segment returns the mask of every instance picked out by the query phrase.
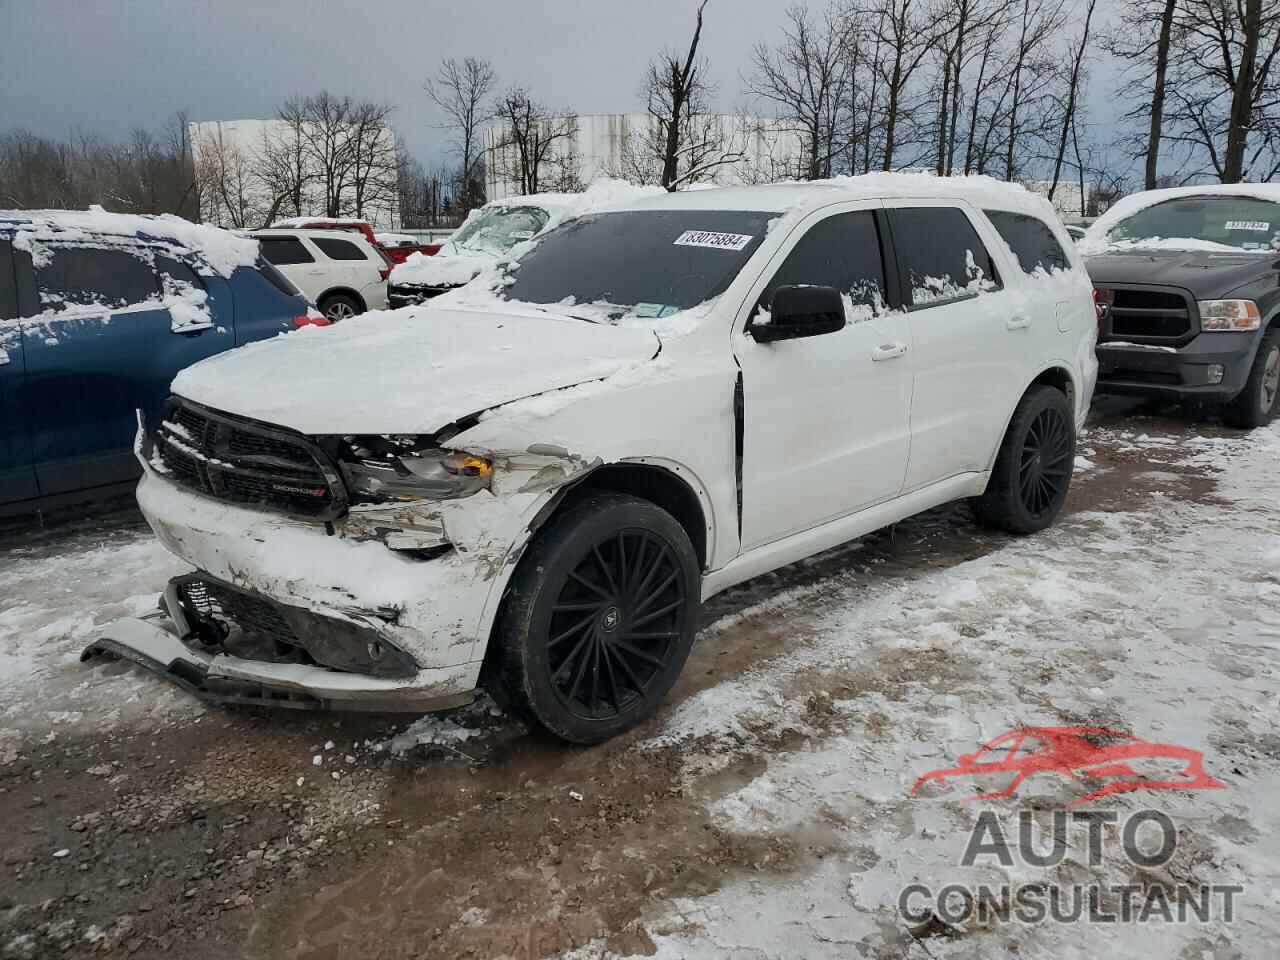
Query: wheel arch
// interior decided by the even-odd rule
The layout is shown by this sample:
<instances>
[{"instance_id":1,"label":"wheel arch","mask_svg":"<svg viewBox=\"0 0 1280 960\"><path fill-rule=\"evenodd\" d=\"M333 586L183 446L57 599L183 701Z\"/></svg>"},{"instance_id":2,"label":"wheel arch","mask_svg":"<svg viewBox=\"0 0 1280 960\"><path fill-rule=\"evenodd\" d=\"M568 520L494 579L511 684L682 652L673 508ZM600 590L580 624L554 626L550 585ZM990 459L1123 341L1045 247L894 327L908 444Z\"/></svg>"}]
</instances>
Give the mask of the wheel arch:
<instances>
[{"instance_id":1,"label":"wheel arch","mask_svg":"<svg viewBox=\"0 0 1280 960\"><path fill-rule=\"evenodd\" d=\"M1047 385L1059 390L1066 396L1074 412L1076 408L1077 385L1073 374L1068 366L1060 361L1055 361L1044 368L1028 383L1020 393L1015 403L1011 405L999 435L995 439L994 444L987 461L987 469L992 471L1001 446L1019 406L1030 390L1039 385Z\"/></svg>"},{"instance_id":2,"label":"wheel arch","mask_svg":"<svg viewBox=\"0 0 1280 960\"><path fill-rule=\"evenodd\" d=\"M530 527L530 534L534 535L549 520L577 498L585 494L604 490L631 495L648 501L670 513L687 533L693 546L701 570L707 571L714 546L714 523L710 497L692 472L678 464L670 461L647 458L612 462L596 467L576 482L563 488L539 512Z\"/></svg>"},{"instance_id":3,"label":"wheel arch","mask_svg":"<svg viewBox=\"0 0 1280 960\"><path fill-rule=\"evenodd\" d=\"M339 295L348 297L352 299L359 305L361 312L367 311L368 307L364 298L355 290L349 287L338 286L327 289L317 298L316 303L318 307L326 300L334 296Z\"/></svg>"}]
</instances>

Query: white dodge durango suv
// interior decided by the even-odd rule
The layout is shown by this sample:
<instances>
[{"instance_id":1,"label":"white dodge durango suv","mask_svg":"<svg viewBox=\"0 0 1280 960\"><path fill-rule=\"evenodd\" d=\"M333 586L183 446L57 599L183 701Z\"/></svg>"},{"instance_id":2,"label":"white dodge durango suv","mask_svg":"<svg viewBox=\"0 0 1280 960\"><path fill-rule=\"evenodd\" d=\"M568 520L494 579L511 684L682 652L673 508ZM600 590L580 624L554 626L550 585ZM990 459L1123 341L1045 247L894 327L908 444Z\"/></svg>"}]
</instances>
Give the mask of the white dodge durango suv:
<instances>
[{"instance_id":1,"label":"white dodge durango suv","mask_svg":"<svg viewBox=\"0 0 1280 960\"><path fill-rule=\"evenodd\" d=\"M679 675L693 642L701 602L719 590L946 502L969 497L980 522L1025 535L1053 522L1072 477L1075 437L1094 388L1095 317L1088 277L1049 205L1019 188L989 180L876 175L819 183L675 193L576 218L513 251L514 259L430 305L298 332L201 363L178 375L166 415L140 432L140 506L162 543L196 569L168 586L161 616L115 622L89 650L128 655L208 698L299 706L421 710L458 706L483 685L523 716L573 742L600 742L651 715Z\"/></svg>"},{"instance_id":2,"label":"white dodge durango suv","mask_svg":"<svg viewBox=\"0 0 1280 960\"><path fill-rule=\"evenodd\" d=\"M265 258L280 271L332 322L344 320L370 310L384 310L387 305L387 281L392 265L381 252L357 232L345 230L293 229L271 228L253 233Z\"/></svg>"}]
</instances>

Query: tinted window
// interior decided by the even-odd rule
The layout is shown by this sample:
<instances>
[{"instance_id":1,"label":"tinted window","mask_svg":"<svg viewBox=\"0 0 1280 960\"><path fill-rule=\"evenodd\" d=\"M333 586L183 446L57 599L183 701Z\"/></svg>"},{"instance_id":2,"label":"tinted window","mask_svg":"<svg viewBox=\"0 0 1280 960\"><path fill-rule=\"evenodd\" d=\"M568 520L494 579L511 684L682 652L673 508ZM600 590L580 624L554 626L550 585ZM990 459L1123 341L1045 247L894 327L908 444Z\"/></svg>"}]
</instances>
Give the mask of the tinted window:
<instances>
[{"instance_id":1,"label":"tinted window","mask_svg":"<svg viewBox=\"0 0 1280 960\"><path fill-rule=\"evenodd\" d=\"M736 211L641 210L612 212L576 218L547 233L511 269L512 282L500 292L509 300L556 305L556 311L604 323L628 317L640 319L663 317L714 298L726 289L766 235L769 221L778 214Z\"/></svg>"},{"instance_id":2,"label":"tinted window","mask_svg":"<svg viewBox=\"0 0 1280 960\"><path fill-rule=\"evenodd\" d=\"M204 287L203 283L189 265L182 262L163 255L156 255L156 266L162 275L184 284L188 284L199 289Z\"/></svg>"},{"instance_id":3,"label":"tinted window","mask_svg":"<svg viewBox=\"0 0 1280 960\"><path fill-rule=\"evenodd\" d=\"M354 260L359 261L364 261L368 259L358 246L348 241L329 238L312 238L312 242L330 259L348 261Z\"/></svg>"},{"instance_id":4,"label":"tinted window","mask_svg":"<svg viewBox=\"0 0 1280 960\"><path fill-rule=\"evenodd\" d=\"M12 245L9 239L0 239L0 319L14 319L17 315L17 301L14 270L12 258Z\"/></svg>"},{"instance_id":5,"label":"tinted window","mask_svg":"<svg viewBox=\"0 0 1280 960\"><path fill-rule=\"evenodd\" d=\"M1069 269L1067 257L1048 225L1035 216L987 209L986 214L1001 236L1014 252L1022 269L1030 275L1040 268L1048 271Z\"/></svg>"},{"instance_id":6,"label":"tinted window","mask_svg":"<svg viewBox=\"0 0 1280 960\"><path fill-rule=\"evenodd\" d=\"M300 241L293 237L258 237L262 253L269 262L275 265L288 265L314 262L314 258Z\"/></svg>"},{"instance_id":7,"label":"tinted window","mask_svg":"<svg viewBox=\"0 0 1280 960\"><path fill-rule=\"evenodd\" d=\"M785 285L814 285L831 286L851 296L852 302L876 307L883 306L885 299L884 271L877 228L873 214L869 211L836 215L823 220L808 230L773 277L761 298L761 304L770 305L775 289Z\"/></svg>"},{"instance_id":8,"label":"tinted window","mask_svg":"<svg viewBox=\"0 0 1280 960\"><path fill-rule=\"evenodd\" d=\"M139 257L120 249L51 247L35 270L42 310L58 310L70 305L105 305L118 308L159 298L159 286L153 267Z\"/></svg>"},{"instance_id":9,"label":"tinted window","mask_svg":"<svg viewBox=\"0 0 1280 960\"><path fill-rule=\"evenodd\" d=\"M1280 204L1249 197L1199 196L1166 201L1146 208L1123 220L1108 232L1108 241L1130 241L1138 243L1157 240L1172 241L1189 239L1214 242L1241 249L1265 251L1280 250Z\"/></svg>"},{"instance_id":10,"label":"tinted window","mask_svg":"<svg viewBox=\"0 0 1280 960\"><path fill-rule=\"evenodd\" d=\"M289 296L302 296L298 288L273 266L261 258L256 265L258 272L280 292Z\"/></svg>"},{"instance_id":11,"label":"tinted window","mask_svg":"<svg viewBox=\"0 0 1280 960\"><path fill-rule=\"evenodd\" d=\"M956 207L910 207L890 210L894 241L904 288L903 292L909 303L917 307L941 303L976 295L983 291L998 288L999 281L993 262L966 215Z\"/></svg>"}]
</instances>

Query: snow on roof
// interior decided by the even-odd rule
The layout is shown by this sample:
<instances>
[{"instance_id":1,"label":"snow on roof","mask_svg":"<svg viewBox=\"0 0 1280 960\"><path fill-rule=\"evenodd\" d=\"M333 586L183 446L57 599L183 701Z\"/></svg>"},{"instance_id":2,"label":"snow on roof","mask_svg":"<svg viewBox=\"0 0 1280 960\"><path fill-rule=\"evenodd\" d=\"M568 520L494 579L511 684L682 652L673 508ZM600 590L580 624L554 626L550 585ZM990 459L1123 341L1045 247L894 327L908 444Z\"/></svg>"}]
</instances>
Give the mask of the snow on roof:
<instances>
[{"instance_id":1,"label":"snow on roof","mask_svg":"<svg viewBox=\"0 0 1280 960\"><path fill-rule=\"evenodd\" d=\"M351 218L316 216L304 216L278 220L269 225L273 228L306 228L309 224L324 223L354 226L369 226L369 222L363 219Z\"/></svg>"},{"instance_id":2,"label":"snow on roof","mask_svg":"<svg viewBox=\"0 0 1280 960\"><path fill-rule=\"evenodd\" d=\"M1141 210L1167 201L1181 198L1213 196L1254 198L1280 203L1280 183L1243 184L1213 184L1160 189L1140 192L1125 197L1115 203L1087 229L1085 236L1076 245L1080 253L1087 255L1105 252L1112 245L1106 237L1118 224ZM1239 248L1201 240L1211 249L1239 252Z\"/></svg>"},{"instance_id":3,"label":"snow on roof","mask_svg":"<svg viewBox=\"0 0 1280 960\"><path fill-rule=\"evenodd\" d=\"M740 186L662 194L633 204L638 209L748 210L767 212L804 212L841 201L864 199L910 199L919 198L964 199L980 207L1026 213L1054 222L1058 219L1052 206L1046 199L1017 184L985 176L940 177L916 173L872 173L813 181L793 181L757 186Z\"/></svg>"},{"instance_id":4,"label":"snow on roof","mask_svg":"<svg viewBox=\"0 0 1280 960\"><path fill-rule=\"evenodd\" d=\"M96 205L85 211L58 210L0 211L0 227L12 227L15 247L34 254L32 243L55 241L87 244L105 237L126 239L143 238L166 242L175 248L175 252L193 255L224 277L230 277L237 267L252 267L258 259L258 243L254 240L211 225L195 224L171 214L157 216L111 213Z\"/></svg>"}]
</instances>

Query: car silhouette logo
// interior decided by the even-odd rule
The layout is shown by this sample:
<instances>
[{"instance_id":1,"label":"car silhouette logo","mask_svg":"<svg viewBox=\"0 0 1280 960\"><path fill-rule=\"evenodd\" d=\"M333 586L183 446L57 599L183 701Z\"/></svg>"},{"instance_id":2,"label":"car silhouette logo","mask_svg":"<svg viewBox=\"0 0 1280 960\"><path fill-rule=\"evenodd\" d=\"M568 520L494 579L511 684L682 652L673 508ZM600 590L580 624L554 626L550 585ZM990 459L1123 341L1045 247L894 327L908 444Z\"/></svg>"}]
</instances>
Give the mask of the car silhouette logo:
<instances>
[{"instance_id":1,"label":"car silhouette logo","mask_svg":"<svg viewBox=\"0 0 1280 960\"><path fill-rule=\"evenodd\" d=\"M1010 797L1027 777L1047 773L1062 775L1092 790L1068 805L1074 806L1109 795L1138 790L1163 790L1224 789L1226 785L1204 771L1202 752L1188 748L1146 741L1120 731L1093 727L1021 727L998 736L973 753L960 756L955 767L935 770L920 777L911 790L912 797L926 784L948 785L948 781L980 777L1009 777L1003 789L967 796L964 800L990 800Z\"/></svg>"}]
</instances>

